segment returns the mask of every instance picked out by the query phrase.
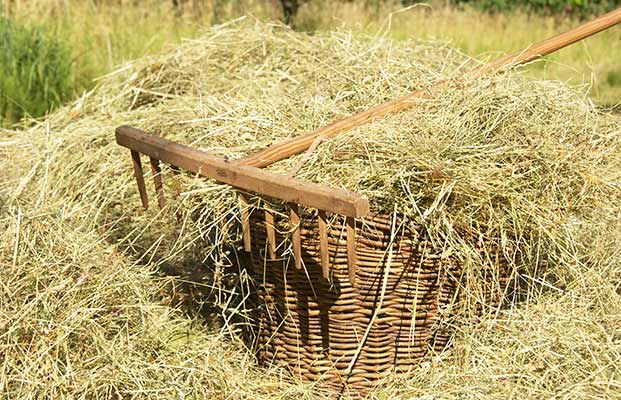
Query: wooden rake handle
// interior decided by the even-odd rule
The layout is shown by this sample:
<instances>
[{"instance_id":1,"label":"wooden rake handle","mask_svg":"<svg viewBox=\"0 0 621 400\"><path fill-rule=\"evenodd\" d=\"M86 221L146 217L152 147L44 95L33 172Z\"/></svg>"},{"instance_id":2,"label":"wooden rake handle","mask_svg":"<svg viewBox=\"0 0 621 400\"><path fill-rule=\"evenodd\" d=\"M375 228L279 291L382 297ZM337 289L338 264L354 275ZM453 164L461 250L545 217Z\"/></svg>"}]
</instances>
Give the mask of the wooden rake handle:
<instances>
[{"instance_id":1,"label":"wooden rake handle","mask_svg":"<svg viewBox=\"0 0 621 400\"><path fill-rule=\"evenodd\" d=\"M415 100L429 95L444 86L447 82L441 82L435 85L411 93L340 120L334 122L317 130L289 139L278 142L256 153L238 160L240 164L256 167L264 167L276 162L306 151L318 137L331 137L376 119L408 109L414 108L417 104ZM569 31L540 42L496 61L470 71L470 76L474 78L497 72L504 69L528 63L609 28L621 22L621 7L592 21L586 23Z\"/></svg>"}]
</instances>

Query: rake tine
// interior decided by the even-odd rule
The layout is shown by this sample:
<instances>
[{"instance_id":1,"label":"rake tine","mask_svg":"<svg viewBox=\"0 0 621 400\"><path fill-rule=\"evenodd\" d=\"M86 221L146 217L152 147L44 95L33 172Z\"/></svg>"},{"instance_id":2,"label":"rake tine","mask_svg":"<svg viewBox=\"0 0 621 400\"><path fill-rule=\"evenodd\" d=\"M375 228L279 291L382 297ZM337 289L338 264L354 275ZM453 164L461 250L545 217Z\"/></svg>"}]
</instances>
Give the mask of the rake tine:
<instances>
[{"instance_id":1,"label":"rake tine","mask_svg":"<svg viewBox=\"0 0 621 400\"><path fill-rule=\"evenodd\" d=\"M356 253L355 223L355 219L352 217L346 217L346 230L347 252L348 270L349 280L352 286L355 284L356 276L356 264L357 260Z\"/></svg>"},{"instance_id":2,"label":"rake tine","mask_svg":"<svg viewBox=\"0 0 621 400\"><path fill-rule=\"evenodd\" d=\"M300 220L299 209L299 205L296 203L289 203L290 209L290 219L291 223L294 227L292 233L292 239L295 267L298 270L302 268L301 243Z\"/></svg>"},{"instance_id":3,"label":"rake tine","mask_svg":"<svg viewBox=\"0 0 621 400\"><path fill-rule=\"evenodd\" d=\"M145 185L142 166L140 155L137 151L131 150L132 163L133 165L136 180L139 192L144 209L148 209L148 198Z\"/></svg>"},{"instance_id":4,"label":"rake tine","mask_svg":"<svg viewBox=\"0 0 621 400\"><path fill-rule=\"evenodd\" d=\"M328 279L329 275L329 259L328 246L327 227L326 212L323 210L318 210L318 222L320 245L320 255L322 271L322 274L325 279Z\"/></svg>"},{"instance_id":5,"label":"rake tine","mask_svg":"<svg viewBox=\"0 0 621 400\"><path fill-rule=\"evenodd\" d=\"M180 196L180 191L181 193L177 179L173 178L172 182L173 190L173 197L176 201ZM170 165L170 167L175 177L178 177L181 173L179 167L175 165ZM182 213L178 207L176 214L176 216L178 223L182 223L183 217Z\"/></svg>"},{"instance_id":6,"label":"rake tine","mask_svg":"<svg viewBox=\"0 0 621 400\"><path fill-rule=\"evenodd\" d=\"M156 159L150 156L150 162L152 170L154 183L155 188L158 202L159 209L164 209L166 202L165 202L161 172L160 163L159 159Z\"/></svg>"},{"instance_id":7,"label":"rake tine","mask_svg":"<svg viewBox=\"0 0 621 400\"><path fill-rule=\"evenodd\" d=\"M245 194L243 193L239 193L239 197L241 206L241 217L242 231L244 251L247 252L251 252L251 246L250 227L249 214L248 210L249 208L249 204Z\"/></svg>"},{"instance_id":8,"label":"rake tine","mask_svg":"<svg viewBox=\"0 0 621 400\"><path fill-rule=\"evenodd\" d=\"M267 238L268 255L269 259L275 259L276 247L275 229L274 220L274 214L269 205L265 204L264 208L265 210L265 226Z\"/></svg>"}]
</instances>

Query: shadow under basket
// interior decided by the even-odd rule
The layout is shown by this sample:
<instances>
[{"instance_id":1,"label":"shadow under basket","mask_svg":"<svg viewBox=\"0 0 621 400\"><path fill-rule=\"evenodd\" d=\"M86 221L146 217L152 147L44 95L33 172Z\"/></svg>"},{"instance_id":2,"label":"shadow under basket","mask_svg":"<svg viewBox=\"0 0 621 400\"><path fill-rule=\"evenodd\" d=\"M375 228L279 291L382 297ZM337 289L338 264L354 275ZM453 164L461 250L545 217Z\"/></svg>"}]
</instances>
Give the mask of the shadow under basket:
<instances>
[{"instance_id":1,"label":"shadow under basket","mask_svg":"<svg viewBox=\"0 0 621 400\"><path fill-rule=\"evenodd\" d=\"M442 324L447 318L448 309L454 302L461 271L459 263L431 243L424 227L418 226L404 228L398 219L394 224L388 215L374 215L356 223L356 262L354 285L349 281L345 219L336 215L328 228L329 275L322 272L317 218L303 217L300 224L302 267L296 269L290 245L290 229L285 218L275 219L275 242L278 247L274 257L269 256L264 214L256 208L250 215L252 274L257 288L258 306L256 346L259 364L284 366L303 380L318 381L333 389L365 392L386 376L410 371L430 352L443 350L449 342L450 334Z\"/></svg>"}]
</instances>

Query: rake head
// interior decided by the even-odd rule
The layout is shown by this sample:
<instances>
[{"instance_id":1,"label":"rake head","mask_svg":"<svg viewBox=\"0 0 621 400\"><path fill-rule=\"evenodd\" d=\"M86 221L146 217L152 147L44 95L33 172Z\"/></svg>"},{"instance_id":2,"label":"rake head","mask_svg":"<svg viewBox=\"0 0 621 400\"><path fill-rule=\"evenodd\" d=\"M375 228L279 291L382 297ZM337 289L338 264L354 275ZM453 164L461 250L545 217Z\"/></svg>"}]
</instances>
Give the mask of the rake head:
<instances>
[{"instance_id":1,"label":"rake head","mask_svg":"<svg viewBox=\"0 0 621 400\"><path fill-rule=\"evenodd\" d=\"M162 210L166 205L160 163L168 164L177 173L183 170L230 185L240 190L239 199L241 206L241 220L244 251L250 252L252 248L248 198L246 193L253 193L281 200L288 204L295 268L303 269L301 234L300 229L300 207L314 208L318 210L317 214L320 240L320 257L323 276L327 279L329 275L330 265L328 250L327 213L331 212L345 217L348 267L348 277L353 286L356 278L356 234L355 219L369 215L370 209L367 197L362 195L337 188L302 181L288 176L276 174L228 160L162 138L128 126L122 126L116 129L116 139L118 144L130 150L135 176L143 207L147 209L149 204L141 158L141 154L148 156L150 161L158 205ZM265 205L265 227L268 246L268 257L273 260L276 256L274 212Z\"/></svg>"}]
</instances>

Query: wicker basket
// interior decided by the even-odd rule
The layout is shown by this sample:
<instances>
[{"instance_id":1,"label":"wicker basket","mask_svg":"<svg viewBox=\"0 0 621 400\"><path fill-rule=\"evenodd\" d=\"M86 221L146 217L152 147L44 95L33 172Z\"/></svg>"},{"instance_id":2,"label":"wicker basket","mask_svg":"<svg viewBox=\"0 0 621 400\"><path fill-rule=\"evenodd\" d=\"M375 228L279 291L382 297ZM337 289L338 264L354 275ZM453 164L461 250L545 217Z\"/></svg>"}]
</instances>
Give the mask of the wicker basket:
<instances>
[{"instance_id":1,"label":"wicker basket","mask_svg":"<svg viewBox=\"0 0 621 400\"><path fill-rule=\"evenodd\" d=\"M449 333L442 327L443 311L453 301L460 272L458 263L432 244L422 226L391 232L392 218L382 215L375 215L356 223L356 278L354 286L349 282L344 223L343 218L336 217L329 230L330 274L328 280L323 276L320 264L317 218L303 218L301 224L303 269L295 269L291 254L281 254L273 259L268 258L264 215L257 210L251 214L252 272L258 291L259 304L257 352L260 363L285 366L298 376L307 380L322 380L331 387L339 389L346 387L363 391L388 374L407 372L432 350L441 351L449 342ZM284 250L289 246L287 218L276 219L276 241Z\"/></svg>"}]
</instances>

